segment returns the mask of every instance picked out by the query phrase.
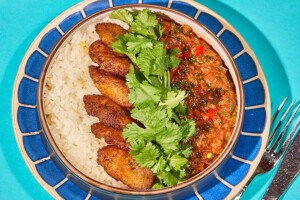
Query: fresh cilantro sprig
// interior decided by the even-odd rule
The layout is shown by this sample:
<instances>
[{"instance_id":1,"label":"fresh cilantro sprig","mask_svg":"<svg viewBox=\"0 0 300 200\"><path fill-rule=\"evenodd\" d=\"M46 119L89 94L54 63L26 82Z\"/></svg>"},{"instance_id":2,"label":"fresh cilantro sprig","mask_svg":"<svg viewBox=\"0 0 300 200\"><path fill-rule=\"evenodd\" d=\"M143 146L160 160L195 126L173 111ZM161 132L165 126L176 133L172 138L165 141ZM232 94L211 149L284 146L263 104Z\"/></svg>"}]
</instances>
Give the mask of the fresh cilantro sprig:
<instances>
[{"instance_id":1,"label":"fresh cilantro sprig","mask_svg":"<svg viewBox=\"0 0 300 200\"><path fill-rule=\"evenodd\" d=\"M138 69L136 71L132 65L129 72L126 77L126 82L129 89L129 94L128 98L134 107L131 111L131 117L139 121L141 124L132 123L127 125L123 131L123 136L131 145L131 154L135 160L141 167L150 168L157 176L157 180L153 187L155 189L161 188L167 186L175 186L187 176L185 170L188 166L188 158L191 153L191 146L188 142L189 138L195 134L195 123L187 118L187 110L184 101L187 95L185 91L176 89L170 85L170 76L169 69L179 66L180 61L177 57L179 51L174 49L167 51L159 40L162 35L162 28L157 19L155 14L146 9L143 10L130 12L125 9L120 9L110 13L110 18L121 20L129 25L129 32L118 37L118 40L111 45L112 49L116 52L127 55Z\"/></svg>"},{"instance_id":2,"label":"fresh cilantro sprig","mask_svg":"<svg viewBox=\"0 0 300 200\"><path fill-rule=\"evenodd\" d=\"M109 17L112 19L117 19L122 21L126 23L130 26L130 32L138 34L146 37L149 38L157 40L161 37L162 33L162 31L161 27L158 23L158 21L155 14L151 13L148 9L144 9L139 11L129 12L128 10L124 9L119 9L112 12Z\"/></svg>"},{"instance_id":3,"label":"fresh cilantro sprig","mask_svg":"<svg viewBox=\"0 0 300 200\"><path fill-rule=\"evenodd\" d=\"M130 12L125 9L121 9L114 11L110 14L110 18L120 20L126 23L130 26L129 32L123 35L119 36L117 41L112 44L111 46L114 51L119 53L126 54L131 60L135 65L139 66L141 71L147 76L151 73L158 75L166 71L170 67L177 67L180 61L176 56L179 52L176 50L172 50L167 52L163 45L159 40L162 35L162 28L157 19L155 14L146 9L139 11L134 12Z\"/></svg>"}]
</instances>

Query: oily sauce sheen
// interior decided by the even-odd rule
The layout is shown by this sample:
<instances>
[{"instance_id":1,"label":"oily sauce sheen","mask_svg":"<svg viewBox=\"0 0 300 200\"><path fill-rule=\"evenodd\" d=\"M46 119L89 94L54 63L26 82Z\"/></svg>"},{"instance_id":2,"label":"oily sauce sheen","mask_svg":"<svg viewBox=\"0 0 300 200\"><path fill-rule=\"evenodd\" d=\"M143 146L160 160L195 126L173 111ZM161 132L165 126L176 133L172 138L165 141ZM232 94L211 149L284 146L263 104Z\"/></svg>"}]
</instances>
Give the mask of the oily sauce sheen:
<instances>
[{"instance_id":1,"label":"oily sauce sheen","mask_svg":"<svg viewBox=\"0 0 300 200\"><path fill-rule=\"evenodd\" d=\"M192 146L192 153L189 159L190 166L187 170L188 177L193 176L202 171L212 163L221 153L230 139L235 125L237 112L237 100L233 84L228 75L227 69L218 53L205 41L195 34L188 25L180 25L163 19L159 19L163 28L163 35L161 39L165 44L165 49L176 49L180 50L179 58L181 59L180 65L176 68L171 70L171 84L179 89L185 90L189 93L185 101L188 109L188 118L195 120L196 126L196 135L190 139Z\"/></svg>"}]
</instances>

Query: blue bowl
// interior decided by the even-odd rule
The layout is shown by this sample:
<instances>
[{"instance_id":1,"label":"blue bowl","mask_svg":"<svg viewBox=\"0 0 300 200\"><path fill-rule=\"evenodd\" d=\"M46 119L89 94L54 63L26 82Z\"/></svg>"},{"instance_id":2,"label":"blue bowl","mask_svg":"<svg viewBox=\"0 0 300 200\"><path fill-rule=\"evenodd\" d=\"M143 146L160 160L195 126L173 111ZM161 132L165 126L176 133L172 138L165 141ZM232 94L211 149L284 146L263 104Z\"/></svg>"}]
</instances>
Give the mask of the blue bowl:
<instances>
[{"instance_id":1,"label":"blue bowl","mask_svg":"<svg viewBox=\"0 0 300 200\"><path fill-rule=\"evenodd\" d=\"M153 3L160 6L144 4L134 4L109 8L109 4L104 1L95 1L93 2L83 2L68 10L56 19L41 32L28 51L21 65L16 83L13 101L18 105L13 109L16 117L16 125L15 132L26 133L22 138L16 134L20 149L28 165L41 184L56 198L75 199L95 198L106 199L116 198L125 199L137 199L141 198L152 199L164 199L169 198L182 199L202 197L204 199L220 199L233 197L243 186L254 171L261 157L266 144L270 121L270 103L267 85L262 71L257 60L249 47L234 29L224 20L208 9L196 3L187 1L174 1L170 4L160 1ZM58 51L76 31L92 23L102 21L111 11L122 7L139 9L148 8L154 12L163 13L179 23L185 23L189 25L209 43L220 55L228 68L236 89L238 104L238 115L235 129L229 142L221 155L204 171L174 187L169 187L157 190L148 190L140 191L113 187L94 180L84 174L72 165L60 150L51 134L44 111L44 87L47 71ZM114 6L119 1L113 1ZM169 9L162 6L169 6Z\"/></svg>"}]
</instances>

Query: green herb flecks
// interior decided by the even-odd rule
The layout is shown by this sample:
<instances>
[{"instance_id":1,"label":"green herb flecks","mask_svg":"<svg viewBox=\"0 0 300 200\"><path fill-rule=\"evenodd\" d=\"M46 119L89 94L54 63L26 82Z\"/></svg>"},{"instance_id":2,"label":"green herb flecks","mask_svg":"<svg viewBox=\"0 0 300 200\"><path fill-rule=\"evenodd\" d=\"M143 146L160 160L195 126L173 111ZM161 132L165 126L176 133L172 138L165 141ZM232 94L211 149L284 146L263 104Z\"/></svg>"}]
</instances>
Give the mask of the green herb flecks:
<instances>
[{"instance_id":1,"label":"green herb flecks","mask_svg":"<svg viewBox=\"0 0 300 200\"><path fill-rule=\"evenodd\" d=\"M131 117L139 121L143 126L133 123L127 125L123 131L123 137L130 143L131 147L130 153L138 164L142 167L149 168L157 175L157 181L153 186L154 190L160 188L167 186L175 186L187 176L185 170L188 166L188 158L191 153L191 146L188 142L189 138L195 134L196 130L194 121L187 119L187 110L183 100L186 98L186 91L177 89L170 86L170 76L169 69L176 67L181 63L177 56L180 52L174 49L167 51L159 40L162 35L162 28L158 21L155 14L146 9L143 10L130 12L124 9L120 9L110 13L110 18L121 20L129 25L129 32L117 38L119 39L111 45L112 49L116 52L126 54L138 69L136 71L132 65L129 72L126 77L126 83L129 89L129 94L128 98L134 107L131 111Z\"/></svg>"}]
</instances>

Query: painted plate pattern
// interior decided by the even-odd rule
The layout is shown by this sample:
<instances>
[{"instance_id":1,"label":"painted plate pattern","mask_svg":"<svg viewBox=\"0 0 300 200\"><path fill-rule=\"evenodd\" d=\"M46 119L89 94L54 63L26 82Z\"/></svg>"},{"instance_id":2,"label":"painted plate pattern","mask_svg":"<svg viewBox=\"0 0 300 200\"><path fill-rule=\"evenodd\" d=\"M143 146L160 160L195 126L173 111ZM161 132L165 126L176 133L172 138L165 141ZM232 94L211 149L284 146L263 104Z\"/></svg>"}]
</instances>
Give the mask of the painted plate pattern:
<instances>
[{"instance_id":1,"label":"painted plate pattern","mask_svg":"<svg viewBox=\"0 0 300 200\"><path fill-rule=\"evenodd\" d=\"M234 60L237 66L242 79L245 95L245 106L244 121L242 127L241 134L238 139L236 146L230 158L223 165L222 170L214 172L214 177L207 185L194 187L194 192L189 199L231 199L243 186L247 182L257 166L265 148L269 131L270 117L270 101L268 89L264 75L258 61L249 46L235 29L222 18L212 11L205 7L193 1L167 0L102 0L100 1L94 0L92 1L84 1L67 10L56 18L39 34L26 53L20 66L14 87L13 100L13 119L15 134L21 152L25 160L31 171L40 183L54 198L73 199L97 199L88 192L83 190L69 179L56 165L49 155L41 139L40 134L42 130L39 121L37 110L37 90L40 74L48 55L59 40L69 29L86 17L98 11L114 6L126 4L151 4L171 8L181 12L197 20L219 38Z\"/></svg>"}]
</instances>

